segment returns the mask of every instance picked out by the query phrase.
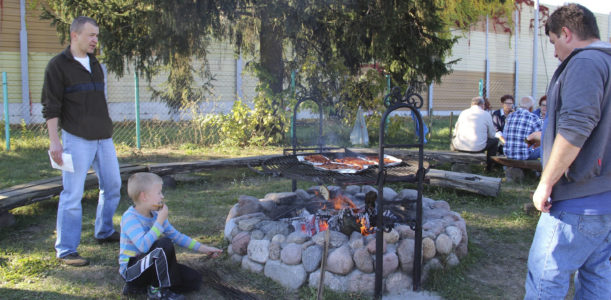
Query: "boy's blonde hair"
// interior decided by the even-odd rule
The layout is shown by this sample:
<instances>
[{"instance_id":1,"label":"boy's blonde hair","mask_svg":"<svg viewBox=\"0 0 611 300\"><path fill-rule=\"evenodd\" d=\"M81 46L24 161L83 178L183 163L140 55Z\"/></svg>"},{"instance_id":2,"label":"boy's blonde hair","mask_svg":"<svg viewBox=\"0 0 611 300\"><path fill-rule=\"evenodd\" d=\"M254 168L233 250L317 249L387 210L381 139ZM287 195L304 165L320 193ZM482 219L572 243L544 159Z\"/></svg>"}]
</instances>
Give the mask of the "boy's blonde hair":
<instances>
[{"instance_id":1,"label":"boy's blonde hair","mask_svg":"<svg viewBox=\"0 0 611 300\"><path fill-rule=\"evenodd\" d=\"M134 174L129 177L128 181L127 192L132 201L137 202L139 196L142 192L146 192L151 189L154 184L163 184L163 179L156 174L148 172L140 172Z\"/></svg>"}]
</instances>

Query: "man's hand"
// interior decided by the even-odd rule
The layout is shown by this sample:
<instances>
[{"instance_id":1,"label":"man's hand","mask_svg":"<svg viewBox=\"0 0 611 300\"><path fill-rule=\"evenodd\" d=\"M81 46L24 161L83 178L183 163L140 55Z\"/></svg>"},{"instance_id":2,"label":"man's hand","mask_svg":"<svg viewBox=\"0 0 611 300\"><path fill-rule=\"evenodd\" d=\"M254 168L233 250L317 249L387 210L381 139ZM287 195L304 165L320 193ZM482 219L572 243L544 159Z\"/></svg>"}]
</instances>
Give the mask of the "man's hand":
<instances>
[{"instance_id":1,"label":"man's hand","mask_svg":"<svg viewBox=\"0 0 611 300\"><path fill-rule=\"evenodd\" d=\"M540 146L541 142L541 131L536 131L532 133L525 139L528 141L529 141L529 147L531 147L536 148Z\"/></svg>"},{"instance_id":2,"label":"man's hand","mask_svg":"<svg viewBox=\"0 0 611 300\"><path fill-rule=\"evenodd\" d=\"M59 118L53 118L46 121L49 135L50 145L49 151L52 159L59 165L63 165L62 153L63 151L62 145L59 137L58 130L58 126Z\"/></svg>"},{"instance_id":3,"label":"man's hand","mask_svg":"<svg viewBox=\"0 0 611 300\"><path fill-rule=\"evenodd\" d=\"M215 247L214 247L203 245L202 244L198 250L198 251L204 254L206 254L210 257L215 258L219 257L219 255L223 252L222 250Z\"/></svg>"},{"instance_id":4,"label":"man's hand","mask_svg":"<svg viewBox=\"0 0 611 300\"><path fill-rule=\"evenodd\" d=\"M50 142L50 146L49 150L51 155L51 157L59 166L63 165L63 161L62 156L63 151L61 142L58 140L53 141L53 140Z\"/></svg>"},{"instance_id":5,"label":"man's hand","mask_svg":"<svg viewBox=\"0 0 611 300\"><path fill-rule=\"evenodd\" d=\"M552 186L548 186L540 183L535 191L533 195L533 203L537 210L542 212L549 213L550 209L552 205L550 201L549 202L552 189Z\"/></svg>"}]
</instances>

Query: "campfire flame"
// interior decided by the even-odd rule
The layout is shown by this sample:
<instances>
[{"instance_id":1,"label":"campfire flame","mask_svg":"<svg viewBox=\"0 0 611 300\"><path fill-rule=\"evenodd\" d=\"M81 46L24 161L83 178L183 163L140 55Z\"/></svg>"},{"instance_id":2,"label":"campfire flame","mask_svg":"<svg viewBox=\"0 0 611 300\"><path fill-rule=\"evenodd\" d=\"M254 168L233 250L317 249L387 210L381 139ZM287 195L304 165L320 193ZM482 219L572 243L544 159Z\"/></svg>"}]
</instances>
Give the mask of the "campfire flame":
<instances>
[{"instance_id":1,"label":"campfire flame","mask_svg":"<svg viewBox=\"0 0 611 300\"><path fill-rule=\"evenodd\" d=\"M343 208L350 208L354 210L352 211L357 211L357 206L347 197L340 194L337 195L337 196L330 200L333 203L334 209L339 211Z\"/></svg>"},{"instance_id":2,"label":"campfire flame","mask_svg":"<svg viewBox=\"0 0 611 300\"><path fill-rule=\"evenodd\" d=\"M361 218L357 219L357 223L361 225L360 230L362 235L365 236L370 235L368 234L374 233L375 229L369 225L368 219L365 217L359 217Z\"/></svg>"},{"instance_id":3,"label":"campfire flame","mask_svg":"<svg viewBox=\"0 0 611 300\"><path fill-rule=\"evenodd\" d=\"M321 232L327 230L328 230L329 226L327 222L324 220L320 220L319 223L319 232Z\"/></svg>"}]
</instances>

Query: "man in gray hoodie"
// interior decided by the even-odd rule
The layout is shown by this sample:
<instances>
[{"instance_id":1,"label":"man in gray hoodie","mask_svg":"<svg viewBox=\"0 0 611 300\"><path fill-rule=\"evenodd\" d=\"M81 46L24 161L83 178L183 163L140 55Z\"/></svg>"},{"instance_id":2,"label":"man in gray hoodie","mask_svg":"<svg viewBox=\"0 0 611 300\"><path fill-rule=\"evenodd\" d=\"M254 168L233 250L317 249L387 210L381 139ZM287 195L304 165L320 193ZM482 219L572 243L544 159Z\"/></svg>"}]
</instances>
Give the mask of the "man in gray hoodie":
<instances>
[{"instance_id":1,"label":"man in gray hoodie","mask_svg":"<svg viewBox=\"0 0 611 300\"><path fill-rule=\"evenodd\" d=\"M554 11L545 25L545 31L555 49L555 55L561 62L552 79L547 93L548 109L542 132L529 136L528 140L542 141L542 153L543 171L538 185L533 195L533 202L536 208L542 212L529 254L525 299L564 299L568 289L570 277L575 271L575 299L611 299L611 166L611 44L601 41L595 17L587 8L576 4L567 4Z\"/></svg>"}]
</instances>

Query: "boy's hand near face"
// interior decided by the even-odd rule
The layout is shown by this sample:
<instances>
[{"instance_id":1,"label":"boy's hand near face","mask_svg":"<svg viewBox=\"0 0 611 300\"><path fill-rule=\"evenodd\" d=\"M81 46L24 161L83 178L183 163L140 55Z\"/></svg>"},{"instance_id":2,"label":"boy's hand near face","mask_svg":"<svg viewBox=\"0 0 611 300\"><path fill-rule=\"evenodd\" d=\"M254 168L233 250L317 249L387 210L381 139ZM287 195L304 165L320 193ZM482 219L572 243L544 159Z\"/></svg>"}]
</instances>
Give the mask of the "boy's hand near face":
<instances>
[{"instance_id":1,"label":"boy's hand near face","mask_svg":"<svg viewBox=\"0 0 611 300\"><path fill-rule=\"evenodd\" d=\"M163 225L165 221L166 220L167 220L169 212L168 206L165 203L158 211L157 219L156 219L159 224Z\"/></svg>"},{"instance_id":2,"label":"boy's hand near face","mask_svg":"<svg viewBox=\"0 0 611 300\"><path fill-rule=\"evenodd\" d=\"M222 250L215 247L208 246L204 245L200 245L202 246L197 250L200 252L209 256L213 258L217 258L223 252Z\"/></svg>"}]
</instances>

